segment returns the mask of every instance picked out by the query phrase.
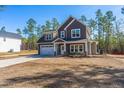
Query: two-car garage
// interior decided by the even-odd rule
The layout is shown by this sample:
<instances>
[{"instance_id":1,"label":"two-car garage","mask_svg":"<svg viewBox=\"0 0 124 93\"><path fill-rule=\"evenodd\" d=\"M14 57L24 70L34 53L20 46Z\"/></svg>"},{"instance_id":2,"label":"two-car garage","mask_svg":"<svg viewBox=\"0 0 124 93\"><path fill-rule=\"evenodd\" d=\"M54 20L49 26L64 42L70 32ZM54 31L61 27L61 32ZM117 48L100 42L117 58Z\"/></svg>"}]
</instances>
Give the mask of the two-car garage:
<instances>
[{"instance_id":1,"label":"two-car garage","mask_svg":"<svg viewBox=\"0 0 124 93\"><path fill-rule=\"evenodd\" d=\"M54 56L54 49L53 45L40 45L40 55L45 56Z\"/></svg>"}]
</instances>

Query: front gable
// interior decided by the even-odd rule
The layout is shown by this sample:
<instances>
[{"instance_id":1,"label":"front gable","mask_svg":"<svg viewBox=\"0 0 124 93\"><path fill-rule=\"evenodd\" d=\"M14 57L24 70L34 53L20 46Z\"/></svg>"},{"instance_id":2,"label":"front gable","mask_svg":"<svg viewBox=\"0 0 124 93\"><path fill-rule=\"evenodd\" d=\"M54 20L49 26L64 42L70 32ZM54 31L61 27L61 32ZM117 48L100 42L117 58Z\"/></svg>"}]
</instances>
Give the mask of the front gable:
<instances>
[{"instance_id":1,"label":"front gable","mask_svg":"<svg viewBox=\"0 0 124 93\"><path fill-rule=\"evenodd\" d=\"M74 29L80 29L80 39L86 39L86 26L78 21L77 20L73 20L75 21L66 28L68 39L71 39L71 30Z\"/></svg>"},{"instance_id":2,"label":"front gable","mask_svg":"<svg viewBox=\"0 0 124 93\"><path fill-rule=\"evenodd\" d=\"M52 42L64 42L66 41L60 38L57 38L57 39Z\"/></svg>"},{"instance_id":3,"label":"front gable","mask_svg":"<svg viewBox=\"0 0 124 93\"><path fill-rule=\"evenodd\" d=\"M40 38L39 39L37 42L38 43L51 42L55 40L58 36L57 35L57 31L49 30L51 31L46 31L44 32L42 37ZM51 39L46 39L48 38L48 34L51 34Z\"/></svg>"},{"instance_id":4,"label":"front gable","mask_svg":"<svg viewBox=\"0 0 124 93\"><path fill-rule=\"evenodd\" d=\"M72 40L71 35L71 30L74 29L80 29L80 35L81 33L80 37L81 36L80 38L76 38L73 40L78 39L86 39L86 25L82 23L76 19L72 17L70 17L58 30L58 35L60 39L60 37L61 31L65 31L65 36L64 40Z\"/></svg>"},{"instance_id":5,"label":"front gable","mask_svg":"<svg viewBox=\"0 0 124 93\"><path fill-rule=\"evenodd\" d=\"M58 42L63 42L63 40L68 41L73 41L77 40L86 39L87 37L87 29L86 25L81 22L75 18L71 17L70 17L63 23L65 24L63 24L59 27L57 31L59 32L57 33L55 38L52 39L54 40L45 40L45 37L43 36L39 39L37 43L48 42L52 42L56 40L56 38L60 38L59 40L55 41ZM70 37L72 36L71 33L72 28L73 29L80 29L80 37L74 38ZM62 31L64 31L64 36L61 40L61 37L60 37L61 35L60 36L61 32Z\"/></svg>"},{"instance_id":6,"label":"front gable","mask_svg":"<svg viewBox=\"0 0 124 93\"><path fill-rule=\"evenodd\" d=\"M74 19L73 17L69 17L59 28L58 31L63 31L66 26Z\"/></svg>"}]
</instances>

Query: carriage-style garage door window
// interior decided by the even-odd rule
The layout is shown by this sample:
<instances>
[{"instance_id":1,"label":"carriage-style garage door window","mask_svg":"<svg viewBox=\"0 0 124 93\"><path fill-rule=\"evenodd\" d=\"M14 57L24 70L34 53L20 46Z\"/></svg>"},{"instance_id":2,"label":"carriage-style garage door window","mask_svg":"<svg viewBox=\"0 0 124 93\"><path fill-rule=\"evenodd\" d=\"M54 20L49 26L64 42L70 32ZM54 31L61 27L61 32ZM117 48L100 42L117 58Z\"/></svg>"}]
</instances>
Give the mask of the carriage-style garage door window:
<instances>
[{"instance_id":1,"label":"carriage-style garage door window","mask_svg":"<svg viewBox=\"0 0 124 93\"><path fill-rule=\"evenodd\" d=\"M80 29L72 29L71 32L71 38L80 38Z\"/></svg>"}]
</instances>

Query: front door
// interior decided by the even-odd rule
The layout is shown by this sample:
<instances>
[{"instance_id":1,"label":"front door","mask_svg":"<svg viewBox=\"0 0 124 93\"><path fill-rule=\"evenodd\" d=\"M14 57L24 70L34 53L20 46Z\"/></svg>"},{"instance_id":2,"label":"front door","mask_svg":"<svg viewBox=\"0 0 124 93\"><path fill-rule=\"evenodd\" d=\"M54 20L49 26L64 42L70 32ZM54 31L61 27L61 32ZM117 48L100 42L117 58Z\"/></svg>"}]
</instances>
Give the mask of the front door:
<instances>
[{"instance_id":1,"label":"front door","mask_svg":"<svg viewBox=\"0 0 124 93\"><path fill-rule=\"evenodd\" d=\"M61 45L61 55L65 54L64 53L64 45Z\"/></svg>"}]
</instances>

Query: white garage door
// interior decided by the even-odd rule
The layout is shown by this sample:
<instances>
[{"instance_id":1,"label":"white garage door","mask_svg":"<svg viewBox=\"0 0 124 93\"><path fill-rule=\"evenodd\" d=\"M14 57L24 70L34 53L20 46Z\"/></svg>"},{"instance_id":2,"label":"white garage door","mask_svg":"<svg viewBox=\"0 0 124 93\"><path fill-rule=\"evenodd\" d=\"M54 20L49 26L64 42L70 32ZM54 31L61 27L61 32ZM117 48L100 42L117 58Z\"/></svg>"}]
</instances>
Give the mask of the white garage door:
<instances>
[{"instance_id":1,"label":"white garage door","mask_svg":"<svg viewBox=\"0 0 124 93\"><path fill-rule=\"evenodd\" d=\"M54 49L53 45L44 45L46 46L41 45L40 48L40 54L43 55L48 55L53 56L54 54Z\"/></svg>"}]
</instances>

